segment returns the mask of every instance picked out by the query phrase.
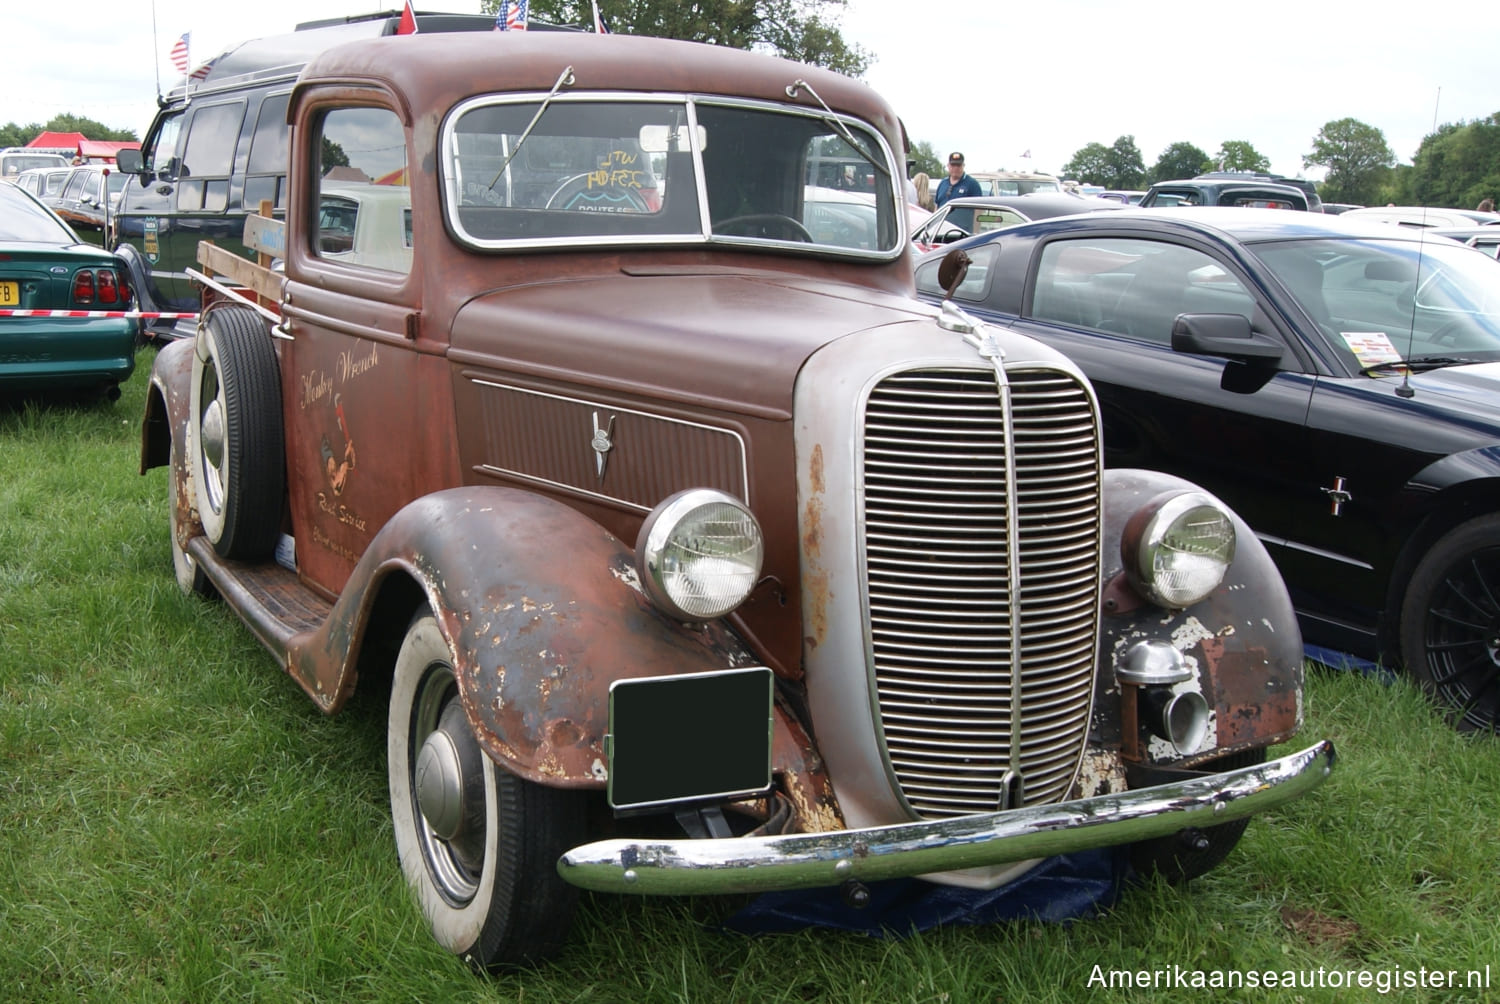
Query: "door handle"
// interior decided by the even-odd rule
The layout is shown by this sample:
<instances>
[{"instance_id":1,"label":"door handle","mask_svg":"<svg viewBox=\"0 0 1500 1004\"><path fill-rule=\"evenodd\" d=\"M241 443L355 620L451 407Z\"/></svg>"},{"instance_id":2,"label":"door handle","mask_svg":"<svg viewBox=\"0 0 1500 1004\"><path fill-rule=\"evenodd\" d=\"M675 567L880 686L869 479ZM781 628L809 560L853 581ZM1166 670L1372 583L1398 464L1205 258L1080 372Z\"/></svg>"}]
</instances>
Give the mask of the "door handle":
<instances>
[{"instance_id":1,"label":"door handle","mask_svg":"<svg viewBox=\"0 0 1500 1004\"><path fill-rule=\"evenodd\" d=\"M162 184L157 186L155 190L157 194L164 195L170 194L173 190L172 186L169 184Z\"/></svg>"}]
</instances>

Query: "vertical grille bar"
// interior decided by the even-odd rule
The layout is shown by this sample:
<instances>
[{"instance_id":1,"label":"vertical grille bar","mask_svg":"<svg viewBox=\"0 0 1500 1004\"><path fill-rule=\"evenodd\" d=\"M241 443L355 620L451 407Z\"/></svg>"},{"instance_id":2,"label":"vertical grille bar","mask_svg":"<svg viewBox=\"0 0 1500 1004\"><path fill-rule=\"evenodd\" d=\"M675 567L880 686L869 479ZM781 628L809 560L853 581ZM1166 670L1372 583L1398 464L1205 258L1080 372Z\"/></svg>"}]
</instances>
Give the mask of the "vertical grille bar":
<instances>
[{"instance_id":1,"label":"vertical grille bar","mask_svg":"<svg viewBox=\"0 0 1500 1004\"><path fill-rule=\"evenodd\" d=\"M993 369L939 369L902 372L880 381L867 400L863 430L863 554L867 575L870 641L884 746L903 796L914 812L930 819L994 810L1001 805L1008 779L1019 774L1026 803L1041 803L1064 798L1081 756L1087 730L1097 634L1099 588L1100 462L1096 418L1089 393L1070 373L1048 369L1009 369L1011 423L1006 425ZM1013 465L1016 505L1006 506L1007 465ZM1013 557L1020 565L1020 587L1013 596L1008 571Z\"/></svg>"}]
</instances>

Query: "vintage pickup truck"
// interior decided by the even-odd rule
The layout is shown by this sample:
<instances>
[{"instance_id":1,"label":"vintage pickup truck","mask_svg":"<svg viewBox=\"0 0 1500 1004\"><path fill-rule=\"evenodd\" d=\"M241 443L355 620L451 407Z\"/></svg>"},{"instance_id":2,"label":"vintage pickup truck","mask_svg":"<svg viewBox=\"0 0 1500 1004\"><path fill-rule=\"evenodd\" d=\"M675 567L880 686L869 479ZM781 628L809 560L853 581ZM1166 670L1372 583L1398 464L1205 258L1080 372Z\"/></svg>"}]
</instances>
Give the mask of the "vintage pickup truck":
<instances>
[{"instance_id":1,"label":"vintage pickup truck","mask_svg":"<svg viewBox=\"0 0 1500 1004\"><path fill-rule=\"evenodd\" d=\"M1147 471L1102 469L1098 402L1076 366L1037 343L916 301L901 192L904 135L893 110L864 84L803 65L716 47L646 38L532 32L390 37L354 42L312 57L292 91L288 218L248 221L268 268L207 244L199 250L202 309L195 336L157 354L143 426L142 471L166 465L175 569L183 589L221 596L322 711L337 713L358 685L389 686L389 789L400 864L439 942L481 968L520 964L558 948L580 888L652 895L841 886L856 903L868 882L899 876L994 888L1057 853L1130 844L1136 865L1180 878L1205 871L1232 849L1249 817L1316 788L1334 764L1329 743L1266 759L1303 721L1302 646L1287 594L1263 548L1231 511L1192 484ZM858 157L876 179L866 198L822 198L812 164Z\"/></svg>"}]
</instances>

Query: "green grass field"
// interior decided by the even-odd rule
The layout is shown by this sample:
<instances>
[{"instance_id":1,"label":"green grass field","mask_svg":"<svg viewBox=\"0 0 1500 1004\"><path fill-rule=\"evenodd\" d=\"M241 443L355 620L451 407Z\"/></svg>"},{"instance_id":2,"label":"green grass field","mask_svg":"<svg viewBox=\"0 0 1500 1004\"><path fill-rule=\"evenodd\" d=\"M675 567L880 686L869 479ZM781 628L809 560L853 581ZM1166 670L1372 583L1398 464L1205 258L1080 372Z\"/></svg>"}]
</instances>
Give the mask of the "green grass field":
<instances>
[{"instance_id":1,"label":"green grass field","mask_svg":"<svg viewBox=\"0 0 1500 1004\"><path fill-rule=\"evenodd\" d=\"M222 605L181 596L173 580L167 534L165 470L138 475L139 420L151 353L146 349L118 404L0 405L0 939L0 1001L582 1001L741 1002L1324 1001L1500 1001L1500 739L1454 734L1410 686L1321 671L1310 673L1305 741L1329 736L1342 757L1333 778L1311 797L1255 822L1224 866L1186 887L1134 887L1109 914L1063 926L1029 922L945 929L904 940L877 939L826 930L750 938L719 929L744 899L638 900L587 894L568 950L537 971L486 980L434 945L402 886L391 837L384 767L384 694L362 693L340 717L324 718ZM1099 986L1100 970L1298 971L1324 987L1209 990ZM1490 971L1490 987L1453 990L1402 986L1422 969ZM1333 987L1350 971L1397 982L1395 989Z\"/></svg>"}]
</instances>

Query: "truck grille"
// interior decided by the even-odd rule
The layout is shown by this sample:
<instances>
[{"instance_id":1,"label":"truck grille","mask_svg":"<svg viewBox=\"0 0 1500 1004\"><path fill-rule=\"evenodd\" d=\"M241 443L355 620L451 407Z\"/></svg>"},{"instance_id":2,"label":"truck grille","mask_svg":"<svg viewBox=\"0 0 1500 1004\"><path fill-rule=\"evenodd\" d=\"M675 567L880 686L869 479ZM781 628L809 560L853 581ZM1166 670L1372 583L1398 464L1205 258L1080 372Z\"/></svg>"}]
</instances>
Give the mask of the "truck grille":
<instances>
[{"instance_id":1,"label":"truck grille","mask_svg":"<svg viewBox=\"0 0 1500 1004\"><path fill-rule=\"evenodd\" d=\"M941 818L1059 800L1070 786L1086 740L1097 640L1101 507L1097 421L1091 397L1075 377L1049 368L1009 370L1010 427L993 370L935 369L902 372L881 381L870 394L863 423L863 521L871 651L886 754L907 804L922 818ZM1014 505L1009 505L1008 471L1014 479ZM1012 561L1021 587L1012 593Z\"/></svg>"}]
</instances>

